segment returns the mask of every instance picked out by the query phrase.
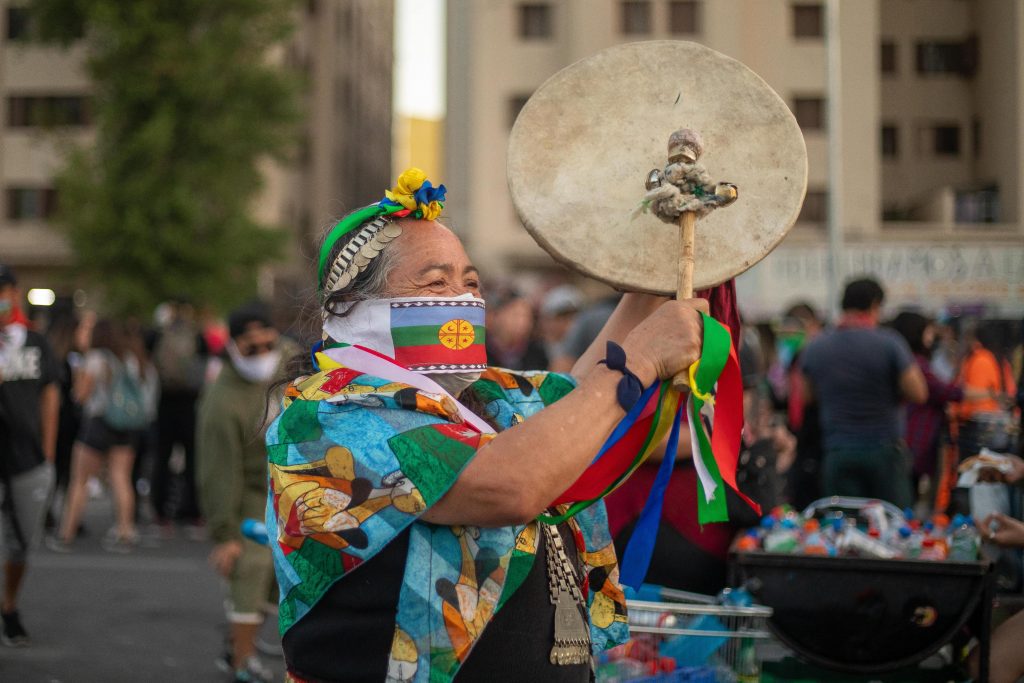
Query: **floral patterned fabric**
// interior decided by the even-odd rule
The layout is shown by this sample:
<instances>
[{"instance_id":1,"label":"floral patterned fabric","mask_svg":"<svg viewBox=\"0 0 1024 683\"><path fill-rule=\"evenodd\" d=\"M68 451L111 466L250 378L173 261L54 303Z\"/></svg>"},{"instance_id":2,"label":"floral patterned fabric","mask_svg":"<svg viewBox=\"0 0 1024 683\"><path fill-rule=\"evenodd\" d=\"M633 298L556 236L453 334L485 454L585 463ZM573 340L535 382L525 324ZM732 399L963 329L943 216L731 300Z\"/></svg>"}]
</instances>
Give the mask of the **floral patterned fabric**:
<instances>
[{"instance_id":1,"label":"floral patterned fabric","mask_svg":"<svg viewBox=\"0 0 1024 683\"><path fill-rule=\"evenodd\" d=\"M342 580L409 527L410 541L388 669L388 681L451 681L493 616L518 589L534 564L540 523L496 528L431 525L417 519L443 496L478 449L494 436L465 425L449 396L427 393L408 385L321 363L323 371L295 383L286 392L283 411L267 431L270 484L267 517L280 592L280 628L282 633L305 615L335 581ZM597 504L573 518L572 525L586 573L582 592L588 596L594 651L617 645L627 638L625 602L617 581L618 569L603 505ZM517 373L491 368L469 389L484 403L486 416L502 430L510 428L567 394L575 385L571 378L549 372Z\"/></svg>"}]
</instances>

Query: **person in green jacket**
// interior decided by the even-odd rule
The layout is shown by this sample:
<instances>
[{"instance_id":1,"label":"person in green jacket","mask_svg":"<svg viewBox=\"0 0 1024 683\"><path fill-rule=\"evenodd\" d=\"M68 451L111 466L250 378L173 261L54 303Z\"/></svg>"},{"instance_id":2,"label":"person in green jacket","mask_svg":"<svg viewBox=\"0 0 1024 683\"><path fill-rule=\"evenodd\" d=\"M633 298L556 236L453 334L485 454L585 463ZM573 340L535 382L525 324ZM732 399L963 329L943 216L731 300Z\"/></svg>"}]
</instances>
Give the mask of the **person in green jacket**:
<instances>
[{"instance_id":1,"label":"person in green jacket","mask_svg":"<svg viewBox=\"0 0 1024 683\"><path fill-rule=\"evenodd\" d=\"M264 441L265 426L268 420L268 390L288 353L282 353L282 340L263 305L251 304L231 312L228 322L230 338L226 346L226 359L218 377L206 387L199 403L196 435L200 502L214 545L209 562L229 583L228 618L230 625L229 657L235 681L266 681L266 673L255 654L254 639L264 619L263 609L273 594L275 579L270 549L243 537L240 524L247 518L263 520L267 491L267 465Z\"/></svg>"}]
</instances>

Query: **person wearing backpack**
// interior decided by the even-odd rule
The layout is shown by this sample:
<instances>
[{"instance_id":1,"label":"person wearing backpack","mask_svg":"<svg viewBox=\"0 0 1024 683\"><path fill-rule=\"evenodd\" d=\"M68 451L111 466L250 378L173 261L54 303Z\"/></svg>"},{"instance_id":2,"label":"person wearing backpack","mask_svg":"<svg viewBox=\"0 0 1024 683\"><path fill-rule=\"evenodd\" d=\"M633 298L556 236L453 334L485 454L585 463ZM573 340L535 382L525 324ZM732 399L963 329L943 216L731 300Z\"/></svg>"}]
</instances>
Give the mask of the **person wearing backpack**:
<instances>
[{"instance_id":1,"label":"person wearing backpack","mask_svg":"<svg viewBox=\"0 0 1024 683\"><path fill-rule=\"evenodd\" d=\"M172 521L180 521L198 529L201 521L195 486L195 449L196 407L200 391L204 385L208 356L206 344L194 320L194 312L190 303L178 302L169 306L170 319L161 330L155 345L153 359L159 376L160 386L156 459L152 491L152 504L156 518L161 527L168 528ZM169 463L176 446L180 446L184 454L183 488L177 508L172 510L171 485L174 476Z\"/></svg>"},{"instance_id":2,"label":"person wearing backpack","mask_svg":"<svg viewBox=\"0 0 1024 683\"><path fill-rule=\"evenodd\" d=\"M153 418L157 380L155 370L146 360L128 351L129 345L122 326L110 320L97 321L93 330L90 350L86 353L83 371L73 393L83 409L82 424L74 447L71 478L66 509L55 549L66 550L75 537L87 500L87 483L107 466L116 515L115 525L104 539L104 547L113 552L128 552L137 542L134 514L135 497L132 476L137 444L142 432Z\"/></svg>"}]
</instances>

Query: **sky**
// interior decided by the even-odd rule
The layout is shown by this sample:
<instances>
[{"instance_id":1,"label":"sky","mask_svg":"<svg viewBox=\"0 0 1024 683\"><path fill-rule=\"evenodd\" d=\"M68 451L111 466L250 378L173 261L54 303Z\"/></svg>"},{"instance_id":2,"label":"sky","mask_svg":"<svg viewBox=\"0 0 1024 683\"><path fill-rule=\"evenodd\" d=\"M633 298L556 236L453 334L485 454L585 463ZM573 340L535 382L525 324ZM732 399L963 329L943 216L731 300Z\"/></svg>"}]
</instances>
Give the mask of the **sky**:
<instances>
[{"instance_id":1,"label":"sky","mask_svg":"<svg viewBox=\"0 0 1024 683\"><path fill-rule=\"evenodd\" d=\"M396 22L395 33L395 104L397 114L419 118L438 119L445 115L444 0L396 0L395 11Z\"/></svg>"}]
</instances>

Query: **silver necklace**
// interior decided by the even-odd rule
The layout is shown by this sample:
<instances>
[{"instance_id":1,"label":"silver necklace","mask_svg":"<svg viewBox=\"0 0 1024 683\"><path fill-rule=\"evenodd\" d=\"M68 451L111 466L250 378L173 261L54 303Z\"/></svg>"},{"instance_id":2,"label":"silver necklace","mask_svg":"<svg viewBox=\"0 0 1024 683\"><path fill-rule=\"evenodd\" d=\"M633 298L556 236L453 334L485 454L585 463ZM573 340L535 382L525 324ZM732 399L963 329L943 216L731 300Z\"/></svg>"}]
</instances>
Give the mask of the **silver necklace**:
<instances>
[{"instance_id":1,"label":"silver necklace","mask_svg":"<svg viewBox=\"0 0 1024 683\"><path fill-rule=\"evenodd\" d=\"M590 663L591 653L591 642L587 620L584 614L585 604L575 570L565 550L560 533L555 526L541 523L542 532L544 536L550 601L555 607L554 630L554 642L550 655L550 663L561 666Z\"/></svg>"}]
</instances>

